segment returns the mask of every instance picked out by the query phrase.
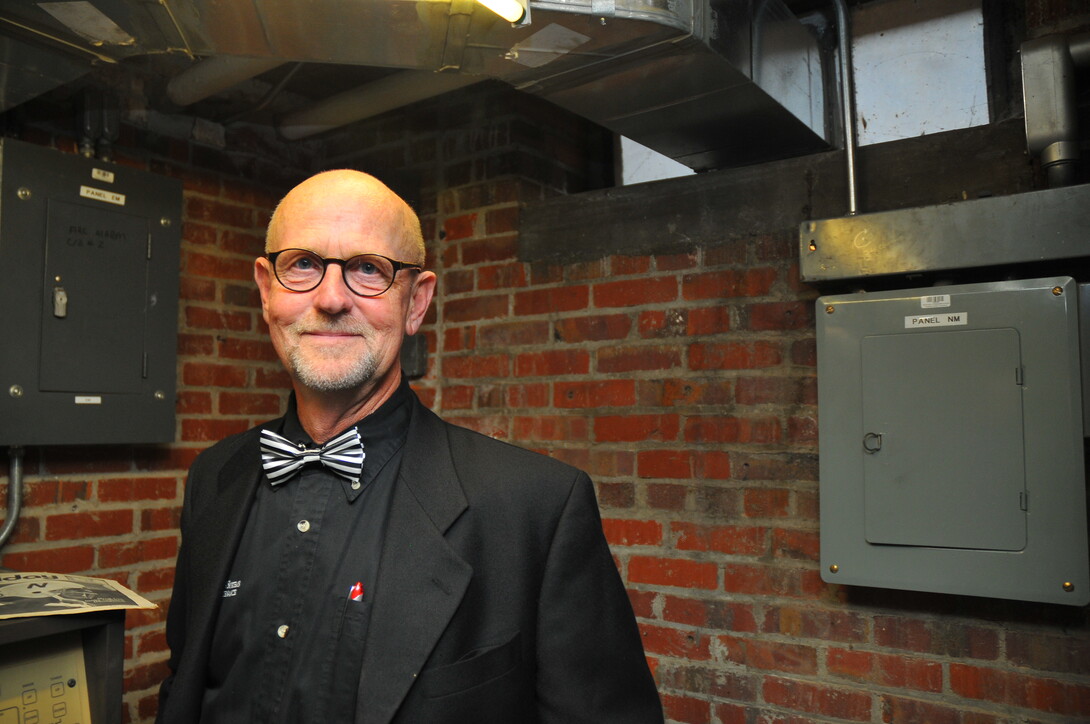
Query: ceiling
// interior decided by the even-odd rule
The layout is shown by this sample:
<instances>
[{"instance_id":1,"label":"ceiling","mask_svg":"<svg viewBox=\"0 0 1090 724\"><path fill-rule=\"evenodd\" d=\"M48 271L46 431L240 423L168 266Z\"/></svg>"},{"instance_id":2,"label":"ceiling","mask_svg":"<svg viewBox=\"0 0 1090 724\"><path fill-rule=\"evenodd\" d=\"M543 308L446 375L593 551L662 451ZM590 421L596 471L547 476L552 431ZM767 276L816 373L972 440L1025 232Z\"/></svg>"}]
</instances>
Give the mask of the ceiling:
<instances>
[{"instance_id":1,"label":"ceiling","mask_svg":"<svg viewBox=\"0 0 1090 724\"><path fill-rule=\"evenodd\" d=\"M829 99L831 45L824 21L799 22L795 17L830 4L806 0L533 0L528 25L512 26L471 0L375 0L363 4L338 0L166 0L151 4L143 0L5 0L0 9L0 111L10 110L41 94L70 94L81 86L127 88L138 77L150 109L169 114L181 113L221 124L256 123L275 127L289 139L309 136L360 118L480 80L496 79L573 111L699 170L771 160L829 148L836 132ZM226 87L193 78L210 67L209 58L228 64L258 62ZM306 113L328 113L329 101L349 93L332 120L313 121ZM179 101L177 89L185 81L197 88Z\"/></svg>"}]
</instances>

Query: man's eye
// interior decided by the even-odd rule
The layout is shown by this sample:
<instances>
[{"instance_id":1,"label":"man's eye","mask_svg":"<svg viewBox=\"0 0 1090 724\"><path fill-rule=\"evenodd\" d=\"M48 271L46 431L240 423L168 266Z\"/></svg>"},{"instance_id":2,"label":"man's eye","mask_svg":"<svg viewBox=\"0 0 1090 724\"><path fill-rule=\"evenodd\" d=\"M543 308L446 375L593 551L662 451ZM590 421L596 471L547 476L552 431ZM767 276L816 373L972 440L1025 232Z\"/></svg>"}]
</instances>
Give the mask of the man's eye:
<instances>
[{"instance_id":1,"label":"man's eye","mask_svg":"<svg viewBox=\"0 0 1090 724\"><path fill-rule=\"evenodd\" d=\"M358 270L359 272L367 275L371 275L379 273L379 269L374 263L368 262L364 262L359 265Z\"/></svg>"},{"instance_id":2,"label":"man's eye","mask_svg":"<svg viewBox=\"0 0 1090 724\"><path fill-rule=\"evenodd\" d=\"M317 268L318 264L314 259L307 257L302 257L293 262L292 268L301 271L309 271Z\"/></svg>"}]
</instances>

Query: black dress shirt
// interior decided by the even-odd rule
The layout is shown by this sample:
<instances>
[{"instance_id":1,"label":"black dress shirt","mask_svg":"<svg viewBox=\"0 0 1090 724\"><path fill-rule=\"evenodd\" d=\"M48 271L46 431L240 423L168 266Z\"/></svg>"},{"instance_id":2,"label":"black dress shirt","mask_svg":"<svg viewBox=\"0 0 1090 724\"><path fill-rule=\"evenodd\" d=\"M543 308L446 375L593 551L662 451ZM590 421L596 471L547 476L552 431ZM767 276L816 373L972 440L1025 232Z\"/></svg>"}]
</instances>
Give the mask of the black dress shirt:
<instances>
[{"instance_id":1,"label":"black dress shirt","mask_svg":"<svg viewBox=\"0 0 1090 724\"><path fill-rule=\"evenodd\" d=\"M382 545L386 515L395 484L412 409L410 389L405 381L381 408L357 424L365 451L362 479L355 485L316 464L305 466L296 477L273 488L266 480L257 490L237 554L225 585L214 634L201 722L232 724L239 722L287 723L352 721L369 613ZM293 396L279 433L296 443L313 444L299 423Z\"/></svg>"}]
</instances>

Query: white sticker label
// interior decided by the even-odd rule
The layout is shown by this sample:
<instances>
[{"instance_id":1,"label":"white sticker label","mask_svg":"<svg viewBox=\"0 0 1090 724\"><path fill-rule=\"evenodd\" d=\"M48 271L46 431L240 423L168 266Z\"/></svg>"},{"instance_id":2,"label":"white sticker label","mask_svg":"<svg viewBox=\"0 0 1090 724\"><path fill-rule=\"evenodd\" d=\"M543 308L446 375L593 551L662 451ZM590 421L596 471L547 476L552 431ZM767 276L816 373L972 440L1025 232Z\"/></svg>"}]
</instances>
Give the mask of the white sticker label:
<instances>
[{"instance_id":1,"label":"white sticker label","mask_svg":"<svg viewBox=\"0 0 1090 724\"><path fill-rule=\"evenodd\" d=\"M75 404L80 405L98 405L102 404L102 396L75 396Z\"/></svg>"},{"instance_id":2,"label":"white sticker label","mask_svg":"<svg viewBox=\"0 0 1090 724\"><path fill-rule=\"evenodd\" d=\"M112 172L104 169L94 168L93 167L91 175L93 179L107 183L114 183L115 174Z\"/></svg>"},{"instance_id":3,"label":"white sticker label","mask_svg":"<svg viewBox=\"0 0 1090 724\"><path fill-rule=\"evenodd\" d=\"M950 295L934 295L930 296L921 297L921 308L927 309L930 308L943 308L951 306L951 299Z\"/></svg>"},{"instance_id":4,"label":"white sticker label","mask_svg":"<svg viewBox=\"0 0 1090 724\"><path fill-rule=\"evenodd\" d=\"M967 312L954 312L941 314L909 316L905 317L905 329L916 328L951 326L963 326L968 324L968 317Z\"/></svg>"},{"instance_id":5,"label":"white sticker label","mask_svg":"<svg viewBox=\"0 0 1090 724\"><path fill-rule=\"evenodd\" d=\"M81 185L80 190L80 196L86 198L97 200L117 205L124 206L126 202L126 198L124 194L120 194L113 192Z\"/></svg>"}]
</instances>

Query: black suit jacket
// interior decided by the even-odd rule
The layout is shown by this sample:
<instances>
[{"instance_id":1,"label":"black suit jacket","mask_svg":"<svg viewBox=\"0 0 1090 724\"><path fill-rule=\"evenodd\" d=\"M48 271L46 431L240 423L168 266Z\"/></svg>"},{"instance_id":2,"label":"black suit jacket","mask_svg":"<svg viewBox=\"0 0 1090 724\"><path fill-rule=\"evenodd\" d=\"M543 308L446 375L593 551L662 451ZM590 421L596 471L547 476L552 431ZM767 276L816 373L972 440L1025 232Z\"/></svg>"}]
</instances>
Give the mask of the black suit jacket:
<instances>
[{"instance_id":1,"label":"black suit jacket","mask_svg":"<svg viewBox=\"0 0 1090 724\"><path fill-rule=\"evenodd\" d=\"M551 459L443 422L414 398L415 407L389 516L362 665L355 724L507 724L569 722L636 724L663 722L662 709L645 660L633 612L603 535L592 483L584 473ZM220 598L260 476L257 428L222 441L200 455L190 470L182 517L183 537L167 624L171 674L160 689L159 723L186 724L198 721L211 641Z\"/></svg>"}]
</instances>

